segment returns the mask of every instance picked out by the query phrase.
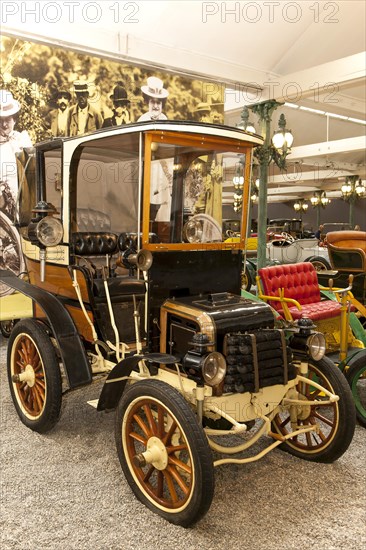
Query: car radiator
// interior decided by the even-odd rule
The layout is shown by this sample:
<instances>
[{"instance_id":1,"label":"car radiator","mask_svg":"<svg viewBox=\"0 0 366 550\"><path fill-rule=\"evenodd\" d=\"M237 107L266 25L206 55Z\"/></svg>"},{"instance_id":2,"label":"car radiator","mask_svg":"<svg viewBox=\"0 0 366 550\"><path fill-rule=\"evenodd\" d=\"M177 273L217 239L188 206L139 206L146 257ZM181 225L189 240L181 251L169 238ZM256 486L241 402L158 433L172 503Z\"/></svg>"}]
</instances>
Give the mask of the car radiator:
<instances>
[{"instance_id":1,"label":"car radiator","mask_svg":"<svg viewBox=\"0 0 366 550\"><path fill-rule=\"evenodd\" d=\"M248 333L228 333L224 339L224 352L227 364L227 373L224 380L223 393L232 393L257 392L263 387L279 384L285 384L296 376L295 368L292 362L292 352L286 344L284 332L280 330L270 330L262 329Z\"/></svg>"}]
</instances>

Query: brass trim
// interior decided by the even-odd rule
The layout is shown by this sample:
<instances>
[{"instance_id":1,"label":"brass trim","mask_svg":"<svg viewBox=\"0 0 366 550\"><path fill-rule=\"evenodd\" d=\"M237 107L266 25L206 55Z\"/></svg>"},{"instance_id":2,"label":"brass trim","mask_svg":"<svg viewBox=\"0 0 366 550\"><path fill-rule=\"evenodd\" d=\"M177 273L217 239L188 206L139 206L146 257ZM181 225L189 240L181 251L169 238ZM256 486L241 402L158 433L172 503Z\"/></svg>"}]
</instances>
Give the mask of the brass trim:
<instances>
[{"instance_id":1,"label":"brass trim","mask_svg":"<svg viewBox=\"0 0 366 550\"><path fill-rule=\"evenodd\" d=\"M166 353L167 327L167 321L168 313L172 313L189 320L195 321L200 326L200 331L205 333L214 344L208 347L208 351L214 351L216 347L216 327L210 315L193 306L188 306L174 300L166 300L161 307L160 318L160 325L161 329L160 338L160 349L162 353Z\"/></svg>"}]
</instances>

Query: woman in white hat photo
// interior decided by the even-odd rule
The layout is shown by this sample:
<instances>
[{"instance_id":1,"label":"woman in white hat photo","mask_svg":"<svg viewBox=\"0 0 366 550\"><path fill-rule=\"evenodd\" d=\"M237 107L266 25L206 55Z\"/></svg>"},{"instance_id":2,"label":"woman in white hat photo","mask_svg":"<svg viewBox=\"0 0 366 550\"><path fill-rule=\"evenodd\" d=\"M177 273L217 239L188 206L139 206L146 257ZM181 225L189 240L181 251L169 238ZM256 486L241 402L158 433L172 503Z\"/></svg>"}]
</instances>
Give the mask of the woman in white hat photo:
<instances>
[{"instance_id":1,"label":"woman in white hat photo","mask_svg":"<svg viewBox=\"0 0 366 550\"><path fill-rule=\"evenodd\" d=\"M141 88L144 97L148 105L149 110L145 113L139 117L138 122L144 121L159 120L167 120L166 115L162 112L165 104L166 99L170 93L165 89L164 89L162 80L156 77L149 77L147 80L147 85L143 85Z\"/></svg>"},{"instance_id":2,"label":"woman in white hat photo","mask_svg":"<svg viewBox=\"0 0 366 550\"><path fill-rule=\"evenodd\" d=\"M15 100L11 92L4 90L0 90L0 156L1 160L0 165L0 180L3 184L1 190L5 185L15 201L17 196L18 188L17 168L16 159L16 154L26 147L32 147L32 143L27 131L18 132L14 129L17 119L17 115L20 110L20 106L19 102Z\"/></svg>"}]
</instances>

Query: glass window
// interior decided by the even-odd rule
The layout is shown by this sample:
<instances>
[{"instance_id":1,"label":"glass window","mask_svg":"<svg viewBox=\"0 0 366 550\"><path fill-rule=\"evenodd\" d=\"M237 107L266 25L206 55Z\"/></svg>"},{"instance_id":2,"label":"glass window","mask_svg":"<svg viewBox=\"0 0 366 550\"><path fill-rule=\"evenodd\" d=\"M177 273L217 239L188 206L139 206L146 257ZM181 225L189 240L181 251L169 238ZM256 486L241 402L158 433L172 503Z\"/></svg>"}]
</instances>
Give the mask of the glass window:
<instances>
[{"instance_id":1,"label":"glass window","mask_svg":"<svg viewBox=\"0 0 366 550\"><path fill-rule=\"evenodd\" d=\"M55 217L61 218L62 200L62 164L61 149L57 149L44 152L45 172L45 183L46 201L56 208L56 212Z\"/></svg>"},{"instance_id":2,"label":"glass window","mask_svg":"<svg viewBox=\"0 0 366 550\"><path fill-rule=\"evenodd\" d=\"M169 144L153 143L150 176L150 242L161 243L173 243L222 242L226 238L224 228L225 214L234 217L233 207L235 190L233 180L240 174L242 188L244 156L235 152Z\"/></svg>"},{"instance_id":3,"label":"glass window","mask_svg":"<svg viewBox=\"0 0 366 550\"><path fill-rule=\"evenodd\" d=\"M138 218L139 134L119 134L114 136L91 141L82 146L75 152L71 165L71 209L72 221L71 225L73 231L111 231L116 233L137 231Z\"/></svg>"}]
</instances>

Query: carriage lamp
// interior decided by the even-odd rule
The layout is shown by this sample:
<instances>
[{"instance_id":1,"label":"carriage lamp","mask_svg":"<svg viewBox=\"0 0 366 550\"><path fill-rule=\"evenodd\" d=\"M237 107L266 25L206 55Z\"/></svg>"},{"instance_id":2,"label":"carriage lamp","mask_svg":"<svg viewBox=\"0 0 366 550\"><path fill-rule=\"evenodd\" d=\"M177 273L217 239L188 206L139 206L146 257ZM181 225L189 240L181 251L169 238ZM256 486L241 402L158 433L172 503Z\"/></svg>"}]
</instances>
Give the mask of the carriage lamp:
<instances>
[{"instance_id":1,"label":"carriage lamp","mask_svg":"<svg viewBox=\"0 0 366 550\"><path fill-rule=\"evenodd\" d=\"M38 222L36 229L36 233L38 240L43 246L48 247L53 247L58 245L62 241L63 235L63 227L59 219L55 218L51 216L47 216Z\"/></svg>"},{"instance_id":2,"label":"carriage lamp","mask_svg":"<svg viewBox=\"0 0 366 550\"><path fill-rule=\"evenodd\" d=\"M63 227L61 222L58 218L54 218L53 214L57 213L56 208L50 203L40 200L32 211L36 215L34 217L28 226L28 239L34 244L39 247L40 269L40 278L43 283L45 279L45 272L46 252L47 248L57 246L63 240Z\"/></svg>"},{"instance_id":3,"label":"carriage lamp","mask_svg":"<svg viewBox=\"0 0 366 550\"><path fill-rule=\"evenodd\" d=\"M208 347L213 345L206 334L202 333L196 333L189 344L193 346L184 357L183 364L186 373L194 379L203 380L208 386L215 386L221 383L226 374L226 361L223 355L217 351L208 352Z\"/></svg>"}]
</instances>

